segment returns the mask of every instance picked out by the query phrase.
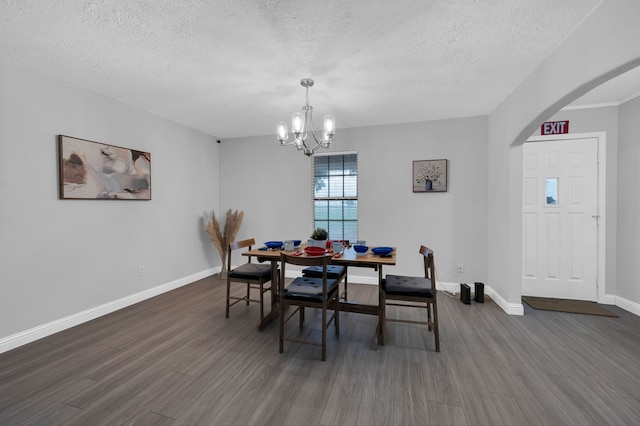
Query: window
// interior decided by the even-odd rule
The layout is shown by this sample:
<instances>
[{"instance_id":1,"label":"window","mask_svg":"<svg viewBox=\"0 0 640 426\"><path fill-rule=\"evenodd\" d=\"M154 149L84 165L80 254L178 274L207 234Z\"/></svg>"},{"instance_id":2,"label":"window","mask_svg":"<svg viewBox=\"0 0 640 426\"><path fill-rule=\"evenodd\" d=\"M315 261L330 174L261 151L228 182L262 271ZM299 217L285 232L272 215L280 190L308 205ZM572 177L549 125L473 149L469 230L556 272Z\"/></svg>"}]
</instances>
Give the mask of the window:
<instances>
[{"instance_id":1,"label":"window","mask_svg":"<svg viewBox=\"0 0 640 426\"><path fill-rule=\"evenodd\" d=\"M314 229L320 227L328 230L330 239L356 241L358 236L357 207L358 198L357 179L357 153L344 153L341 154L316 155L312 157L313 161L314 224Z\"/></svg>"},{"instance_id":2,"label":"window","mask_svg":"<svg viewBox=\"0 0 640 426\"><path fill-rule=\"evenodd\" d=\"M558 177L551 177L546 179L546 205L558 205Z\"/></svg>"}]
</instances>

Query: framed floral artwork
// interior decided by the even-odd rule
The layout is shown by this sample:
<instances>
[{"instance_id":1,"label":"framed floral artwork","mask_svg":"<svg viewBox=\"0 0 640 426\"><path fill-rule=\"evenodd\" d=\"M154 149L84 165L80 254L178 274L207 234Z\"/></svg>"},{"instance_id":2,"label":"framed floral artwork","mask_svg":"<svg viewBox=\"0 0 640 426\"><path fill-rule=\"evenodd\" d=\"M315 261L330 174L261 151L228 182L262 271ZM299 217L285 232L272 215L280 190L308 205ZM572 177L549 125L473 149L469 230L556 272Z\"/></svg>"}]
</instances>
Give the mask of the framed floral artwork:
<instances>
[{"instance_id":1,"label":"framed floral artwork","mask_svg":"<svg viewBox=\"0 0 640 426\"><path fill-rule=\"evenodd\" d=\"M413 184L412 182L413 192L447 192L447 159L439 159L437 160L427 160L413 161Z\"/></svg>"}]
</instances>

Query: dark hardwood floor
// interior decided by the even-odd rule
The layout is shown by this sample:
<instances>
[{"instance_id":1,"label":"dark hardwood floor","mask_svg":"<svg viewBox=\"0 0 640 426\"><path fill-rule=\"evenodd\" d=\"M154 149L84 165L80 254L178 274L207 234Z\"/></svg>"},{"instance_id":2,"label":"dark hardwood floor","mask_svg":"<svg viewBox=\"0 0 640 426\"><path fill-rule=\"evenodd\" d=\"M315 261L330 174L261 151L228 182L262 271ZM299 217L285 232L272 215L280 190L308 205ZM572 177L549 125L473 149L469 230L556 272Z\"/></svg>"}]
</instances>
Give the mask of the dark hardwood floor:
<instances>
[{"instance_id":1,"label":"dark hardwood floor","mask_svg":"<svg viewBox=\"0 0 640 426\"><path fill-rule=\"evenodd\" d=\"M457 298L439 294L441 353L434 352L433 334L417 326L390 322L387 345L373 349L376 317L342 312L339 340L330 328L327 361L321 363L319 347L286 342L284 354L279 354L277 321L261 332L257 331L258 305L232 307L230 320L224 318L224 282L211 277L0 355L0 425L60 424L69 425L564 425L640 425L640 318L613 306L618 318L536 311L525 305L525 317L508 316L487 297L485 304L463 305ZM369 303L377 302L377 286L350 285L350 297ZM318 333L316 312L309 310L305 332ZM297 321L290 321L289 333L296 333Z\"/></svg>"}]
</instances>

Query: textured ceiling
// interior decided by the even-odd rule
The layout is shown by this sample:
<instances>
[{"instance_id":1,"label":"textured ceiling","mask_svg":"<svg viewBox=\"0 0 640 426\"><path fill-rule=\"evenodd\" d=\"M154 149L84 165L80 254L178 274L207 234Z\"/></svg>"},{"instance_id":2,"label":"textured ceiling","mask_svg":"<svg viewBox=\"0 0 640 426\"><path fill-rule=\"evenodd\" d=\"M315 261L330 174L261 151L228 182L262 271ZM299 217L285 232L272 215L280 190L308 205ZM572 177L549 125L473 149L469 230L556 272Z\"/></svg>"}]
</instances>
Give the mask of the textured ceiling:
<instances>
[{"instance_id":1,"label":"textured ceiling","mask_svg":"<svg viewBox=\"0 0 640 426\"><path fill-rule=\"evenodd\" d=\"M298 82L308 76L317 82L308 95L316 113L316 128L323 114L335 114L338 130L342 128L488 114L542 62L601 1L595 0L318 0L68 0L52 2L29 0L0 0L0 57L103 94L221 138L275 133L275 123L286 120L304 104L304 90Z\"/></svg>"}]
</instances>

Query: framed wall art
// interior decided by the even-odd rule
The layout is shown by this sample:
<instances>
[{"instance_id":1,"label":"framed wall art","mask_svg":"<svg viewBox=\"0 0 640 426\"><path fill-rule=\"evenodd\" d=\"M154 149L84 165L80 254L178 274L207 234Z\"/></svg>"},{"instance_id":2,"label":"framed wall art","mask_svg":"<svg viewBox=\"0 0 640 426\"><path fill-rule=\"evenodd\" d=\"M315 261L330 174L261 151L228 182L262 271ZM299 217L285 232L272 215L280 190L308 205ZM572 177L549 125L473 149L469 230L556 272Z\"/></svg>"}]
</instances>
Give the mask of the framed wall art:
<instances>
[{"instance_id":1,"label":"framed wall art","mask_svg":"<svg viewBox=\"0 0 640 426\"><path fill-rule=\"evenodd\" d=\"M60 199L125 200L151 200L151 154L146 152L77 138L58 134L59 186L59 193Z\"/></svg>"},{"instance_id":2,"label":"framed wall art","mask_svg":"<svg viewBox=\"0 0 640 426\"><path fill-rule=\"evenodd\" d=\"M437 160L427 160L413 161L413 184L412 182L413 192L447 192L447 166L448 160L444 159L439 159Z\"/></svg>"}]
</instances>

